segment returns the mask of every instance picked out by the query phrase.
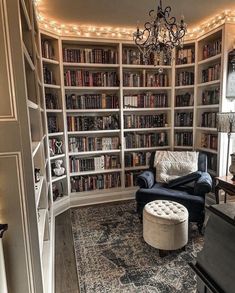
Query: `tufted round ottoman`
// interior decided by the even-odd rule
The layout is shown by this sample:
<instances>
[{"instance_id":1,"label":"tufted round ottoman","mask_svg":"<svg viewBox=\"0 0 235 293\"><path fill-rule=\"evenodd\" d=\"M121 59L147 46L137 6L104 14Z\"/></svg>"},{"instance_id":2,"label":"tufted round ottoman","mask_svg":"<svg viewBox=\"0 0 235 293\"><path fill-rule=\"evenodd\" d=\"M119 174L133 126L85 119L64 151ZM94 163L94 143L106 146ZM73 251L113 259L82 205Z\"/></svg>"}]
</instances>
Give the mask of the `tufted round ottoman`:
<instances>
[{"instance_id":1,"label":"tufted round ottoman","mask_svg":"<svg viewBox=\"0 0 235 293\"><path fill-rule=\"evenodd\" d=\"M188 212L186 208L182 205L178 203L172 201L162 200L157 200L149 203L145 205L143 212L143 236L145 241L150 245L161 250L176 250L183 247L187 244L188 240Z\"/></svg>"}]
</instances>

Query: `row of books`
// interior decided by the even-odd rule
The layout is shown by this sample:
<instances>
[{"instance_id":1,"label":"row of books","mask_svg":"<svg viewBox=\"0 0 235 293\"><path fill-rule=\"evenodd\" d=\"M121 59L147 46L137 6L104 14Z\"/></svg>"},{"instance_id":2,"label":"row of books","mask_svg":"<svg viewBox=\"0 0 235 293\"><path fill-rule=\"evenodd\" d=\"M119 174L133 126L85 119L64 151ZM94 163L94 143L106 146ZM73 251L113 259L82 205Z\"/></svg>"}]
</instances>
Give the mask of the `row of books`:
<instances>
[{"instance_id":1,"label":"row of books","mask_svg":"<svg viewBox=\"0 0 235 293\"><path fill-rule=\"evenodd\" d=\"M71 178L71 192L96 191L94 190L105 189L116 188L121 186L121 180L120 173L111 173L109 174L102 174L86 176L75 176Z\"/></svg>"},{"instance_id":2,"label":"row of books","mask_svg":"<svg viewBox=\"0 0 235 293\"><path fill-rule=\"evenodd\" d=\"M140 170L136 170L138 171L131 171L125 172L125 187L132 187L137 185L136 178L137 180L138 175L139 175L144 171Z\"/></svg>"},{"instance_id":3,"label":"row of books","mask_svg":"<svg viewBox=\"0 0 235 293\"><path fill-rule=\"evenodd\" d=\"M124 108L159 108L168 107L168 97L166 93L153 94L151 93L147 93L145 94L134 95L128 96L124 96Z\"/></svg>"},{"instance_id":4,"label":"row of books","mask_svg":"<svg viewBox=\"0 0 235 293\"><path fill-rule=\"evenodd\" d=\"M193 133L191 132L176 132L174 136L175 146L192 146L193 144Z\"/></svg>"},{"instance_id":5,"label":"row of books","mask_svg":"<svg viewBox=\"0 0 235 293\"><path fill-rule=\"evenodd\" d=\"M46 92L45 95L46 109L58 109L60 108L59 103L58 95L54 93L52 93Z\"/></svg>"},{"instance_id":6,"label":"row of books","mask_svg":"<svg viewBox=\"0 0 235 293\"><path fill-rule=\"evenodd\" d=\"M203 114L202 112L201 126L203 127L216 128L217 122L216 124L216 120L217 112L204 112Z\"/></svg>"},{"instance_id":7,"label":"row of books","mask_svg":"<svg viewBox=\"0 0 235 293\"><path fill-rule=\"evenodd\" d=\"M203 84L205 82L209 82L215 80L219 80L220 78L221 70L221 66L220 64L216 64L212 66L211 66L208 68L204 70L202 70L202 80Z\"/></svg>"},{"instance_id":8,"label":"row of books","mask_svg":"<svg viewBox=\"0 0 235 293\"><path fill-rule=\"evenodd\" d=\"M193 106L194 104L194 97L193 93L187 92L183 94L176 95L175 100L175 105L176 107L180 107Z\"/></svg>"},{"instance_id":9,"label":"row of books","mask_svg":"<svg viewBox=\"0 0 235 293\"><path fill-rule=\"evenodd\" d=\"M201 136L201 145L203 148L207 148L217 150L218 146L218 136L215 134L202 133Z\"/></svg>"},{"instance_id":10,"label":"row of books","mask_svg":"<svg viewBox=\"0 0 235 293\"><path fill-rule=\"evenodd\" d=\"M147 93L145 94L141 94L128 96L124 96L124 108L157 108L168 107L168 97L167 93L151 94L153 93Z\"/></svg>"},{"instance_id":11,"label":"row of books","mask_svg":"<svg viewBox=\"0 0 235 293\"><path fill-rule=\"evenodd\" d=\"M49 59L53 59L55 58L55 54L54 49L50 41L46 39L42 39L41 43L42 57Z\"/></svg>"},{"instance_id":12,"label":"row of books","mask_svg":"<svg viewBox=\"0 0 235 293\"><path fill-rule=\"evenodd\" d=\"M202 104L204 105L219 104L220 94L220 87L216 87L216 88L208 90L203 91L202 94Z\"/></svg>"},{"instance_id":13,"label":"row of books","mask_svg":"<svg viewBox=\"0 0 235 293\"><path fill-rule=\"evenodd\" d=\"M149 152L133 152L131 153L125 153L125 158L124 156L125 163L125 167L130 167L145 166L149 166L150 156L151 158L151 153Z\"/></svg>"},{"instance_id":14,"label":"row of books","mask_svg":"<svg viewBox=\"0 0 235 293\"><path fill-rule=\"evenodd\" d=\"M75 152L73 153L80 152L95 151L99 151L104 150L102 151L108 150L112 150L119 149L120 145L120 141L119 137L70 137L69 135L68 140L68 144L69 152Z\"/></svg>"},{"instance_id":15,"label":"row of books","mask_svg":"<svg viewBox=\"0 0 235 293\"><path fill-rule=\"evenodd\" d=\"M49 133L55 133L60 131L58 123L57 118L56 116L49 116L48 114L47 118L48 130Z\"/></svg>"},{"instance_id":16,"label":"row of books","mask_svg":"<svg viewBox=\"0 0 235 293\"><path fill-rule=\"evenodd\" d=\"M146 148L150 147L167 146L168 144L168 136L166 132L160 132L156 133L141 134L133 133L126 133L125 136L125 147L126 149L133 148Z\"/></svg>"},{"instance_id":17,"label":"row of books","mask_svg":"<svg viewBox=\"0 0 235 293\"><path fill-rule=\"evenodd\" d=\"M162 73L156 72L158 73L153 73L147 72L146 75L146 86L149 87L165 87L169 86L169 79L167 74L166 73Z\"/></svg>"},{"instance_id":18,"label":"row of books","mask_svg":"<svg viewBox=\"0 0 235 293\"><path fill-rule=\"evenodd\" d=\"M178 127L192 127L193 125L193 112L178 112L176 113L175 114L175 126Z\"/></svg>"},{"instance_id":19,"label":"row of books","mask_svg":"<svg viewBox=\"0 0 235 293\"><path fill-rule=\"evenodd\" d=\"M116 49L104 48L63 48L63 61L65 62L78 63L92 63L111 64L117 64L118 62L118 53Z\"/></svg>"},{"instance_id":20,"label":"row of books","mask_svg":"<svg viewBox=\"0 0 235 293\"><path fill-rule=\"evenodd\" d=\"M133 128L147 128L166 127L167 125L167 114L165 113L161 113L163 114L155 115L134 115L136 114L126 115L124 117L124 126L126 129Z\"/></svg>"},{"instance_id":21,"label":"row of books","mask_svg":"<svg viewBox=\"0 0 235 293\"><path fill-rule=\"evenodd\" d=\"M95 86L112 87L119 86L119 80L117 72L110 71L102 72L97 72L85 70L81 69L82 70L71 70L69 69L64 71L64 80L65 86L91 86L89 87Z\"/></svg>"},{"instance_id":22,"label":"row of books","mask_svg":"<svg viewBox=\"0 0 235 293\"><path fill-rule=\"evenodd\" d=\"M194 83L194 72L182 71L180 72L178 72L176 76L176 85L179 86L193 85Z\"/></svg>"},{"instance_id":23,"label":"row of books","mask_svg":"<svg viewBox=\"0 0 235 293\"><path fill-rule=\"evenodd\" d=\"M144 65L142 64L149 65L169 65L170 63L169 59L167 59L164 55L162 50L159 54L157 54L151 53L149 57L146 62L144 61L143 54L136 48L131 47L129 48L124 48L122 57L123 59L123 64L138 65Z\"/></svg>"},{"instance_id":24,"label":"row of books","mask_svg":"<svg viewBox=\"0 0 235 293\"><path fill-rule=\"evenodd\" d=\"M220 39L218 40L216 40L207 44L203 46L203 59L206 59L221 53L222 47L222 40Z\"/></svg>"},{"instance_id":25,"label":"row of books","mask_svg":"<svg viewBox=\"0 0 235 293\"><path fill-rule=\"evenodd\" d=\"M153 73L147 72L145 76L145 84L144 81L144 77L142 73L138 72L124 72L123 75L123 85L126 87L144 87L142 86L151 87L167 87L169 84L168 75L164 73Z\"/></svg>"},{"instance_id":26,"label":"row of books","mask_svg":"<svg viewBox=\"0 0 235 293\"><path fill-rule=\"evenodd\" d=\"M195 50L191 48L185 48L183 49L179 49L177 52L176 61L177 65L188 64L190 64L194 62L195 60Z\"/></svg>"},{"instance_id":27,"label":"row of books","mask_svg":"<svg viewBox=\"0 0 235 293\"><path fill-rule=\"evenodd\" d=\"M81 131L102 130L106 130L119 129L119 116L117 115L110 115L108 116L85 116L87 117L81 116L67 116L67 123L68 131Z\"/></svg>"},{"instance_id":28,"label":"row of books","mask_svg":"<svg viewBox=\"0 0 235 293\"><path fill-rule=\"evenodd\" d=\"M141 73L125 72L123 74L123 86L128 87L142 87L143 85L143 74Z\"/></svg>"},{"instance_id":29,"label":"row of books","mask_svg":"<svg viewBox=\"0 0 235 293\"><path fill-rule=\"evenodd\" d=\"M54 77L53 71L49 69L49 68L44 65L43 68L43 73L44 83L47 84L56 84Z\"/></svg>"},{"instance_id":30,"label":"row of books","mask_svg":"<svg viewBox=\"0 0 235 293\"><path fill-rule=\"evenodd\" d=\"M66 108L69 109L117 109L119 106L119 97L115 94L108 94L102 93L104 94L87 94L79 95L73 94L69 95L67 94L65 95L66 101Z\"/></svg>"},{"instance_id":31,"label":"row of books","mask_svg":"<svg viewBox=\"0 0 235 293\"><path fill-rule=\"evenodd\" d=\"M115 169L120 168L120 157L116 155L101 155L101 156L86 158L70 157L69 160L70 168L70 172L74 173L76 172L97 171L111 169Z\"/></svg>"}]
</instances>

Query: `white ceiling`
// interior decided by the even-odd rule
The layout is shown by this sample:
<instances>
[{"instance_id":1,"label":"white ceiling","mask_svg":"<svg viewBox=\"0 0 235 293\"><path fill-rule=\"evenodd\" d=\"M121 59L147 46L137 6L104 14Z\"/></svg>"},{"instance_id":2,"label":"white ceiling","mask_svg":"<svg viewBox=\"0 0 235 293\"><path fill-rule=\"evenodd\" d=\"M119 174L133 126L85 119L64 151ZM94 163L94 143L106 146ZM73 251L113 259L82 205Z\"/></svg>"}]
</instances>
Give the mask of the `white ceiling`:
<instances>
[{"instance_id":1,"label":"white ceiling","mask_svg":"<svg viewBox=\"0 0 235 293\"><path fill-rule=\"evenodd\" d=\"M148 0L143 1L135 0L66 0L39 0L38 9L47 19L59 21L59 23L68 24L79 25L79 24L104 26L125 27L135 27L138 20L142 24L148 20L148 13L150 9L155 9L160 1ZM163 7L170 5L172 8L172 15L177 17L178 20L182 14L185 16L185 22L190 26L196 25L200 22L209 18L225 10L230 9L235 10L235 0L163 0Z\"/></svg>"}]
</instances>

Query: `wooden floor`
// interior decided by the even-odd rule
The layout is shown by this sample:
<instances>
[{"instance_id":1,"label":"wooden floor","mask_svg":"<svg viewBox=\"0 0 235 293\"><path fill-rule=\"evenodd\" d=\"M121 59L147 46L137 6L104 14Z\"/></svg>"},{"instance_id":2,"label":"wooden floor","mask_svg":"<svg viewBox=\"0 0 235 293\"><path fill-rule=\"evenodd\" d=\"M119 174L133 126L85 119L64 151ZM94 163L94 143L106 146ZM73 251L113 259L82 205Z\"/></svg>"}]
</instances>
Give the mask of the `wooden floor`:
<instances>
[{"instance_id":1,"label":"wooden floor","mask_svg":"<svg viewBox=\"0 0 235 293\"><path fill-rule=\"evenodd\" d=\"M56 217L55 226L55 293L79 293L78 280L77 275L75 258L74 251L72 233L71 226L70 213L70 209L62 214Z\"/></svg>"}]
</instances>

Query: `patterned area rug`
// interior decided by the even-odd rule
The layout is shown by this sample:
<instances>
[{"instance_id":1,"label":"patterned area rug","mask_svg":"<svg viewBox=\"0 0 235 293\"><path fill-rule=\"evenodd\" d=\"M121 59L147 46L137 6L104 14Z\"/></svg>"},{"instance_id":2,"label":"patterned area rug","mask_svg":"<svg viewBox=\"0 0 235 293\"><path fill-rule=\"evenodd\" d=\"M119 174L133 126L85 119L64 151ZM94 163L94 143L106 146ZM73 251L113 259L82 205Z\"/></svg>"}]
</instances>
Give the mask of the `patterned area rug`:
<instances>
[{"instance_id":1,"label":"patterned area rug","mask_svg":"<svg viewBox=\"0 0 235 293\"><path fill-rule=\"evenodd\" d=\"M201 250L203 244L203 240L195 227L190 227L189 243L185 251L180 251L174 252L163 258L159 257L157 249L153 248L144 242L142 235L142 226L135 211L135 204L132 200L131 202L100 205L73 209L71 214L72 220L72 226L79 283L81 293L143 293L147 292L162 293L172 293L177 292L184 293L189 293L196 292L196 276L189 266L188 263L195 259L197 252Z\"/></svg>"}]
</instances>

